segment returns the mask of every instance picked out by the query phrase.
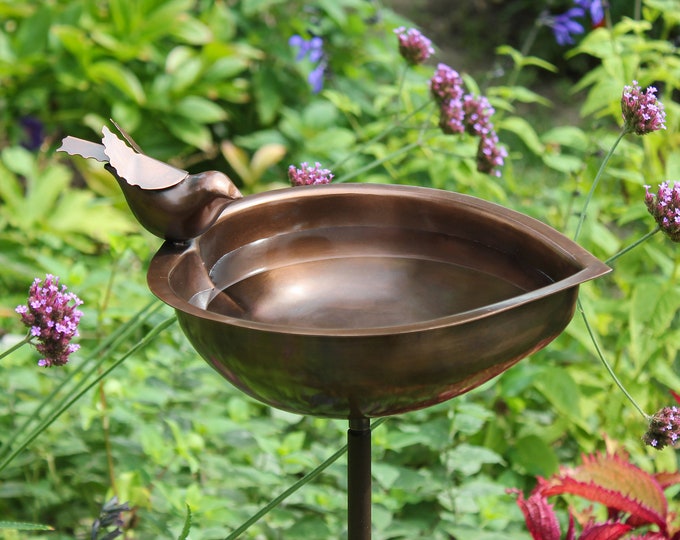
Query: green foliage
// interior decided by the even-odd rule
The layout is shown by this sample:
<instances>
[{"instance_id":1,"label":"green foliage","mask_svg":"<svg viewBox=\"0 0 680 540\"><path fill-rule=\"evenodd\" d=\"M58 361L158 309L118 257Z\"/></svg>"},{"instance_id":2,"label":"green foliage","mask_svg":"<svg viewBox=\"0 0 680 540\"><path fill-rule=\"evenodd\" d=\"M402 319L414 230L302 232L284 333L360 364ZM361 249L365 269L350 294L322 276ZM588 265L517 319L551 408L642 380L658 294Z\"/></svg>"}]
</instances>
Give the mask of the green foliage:
<instances>
[{"instance_id":1,"label":"green foliage","mask_svg":"<svg viewBox=\"0 0 680 540\"><path fill-rule=\"evenodd\" d=\"M139 235L115 183L98 166L53 155L57 140L66 133L92 139L110 116L118 120L150 154L188 168L225 169L249 193L283 185L287 164L316 160L333 169L339 180L406 183L470 193L530 214L571 235L602 157L618 136L622 87L636 78L643 85L658 83L668 116L668 130L622 140L596 191L578 242L605 260L655 226L643 205L644 185L679 178L678 55L671 42L680 24L672 1L646 0L641 21L616 17L613 26L590 31L568 55L570 62L587 58L591 67L570 92L546 98L540 89L524 85L525 76L570 84L557 63L505 45L497 53L513 65L504 79L478 80L464 73L469 90L489 97L496 109L494 123L510 154L500 180L475 172L476 144L439 133L428 87L432 65L405 70L390 32L403 21L388 10L357 0L211 2L207 0L46 2L0 0L0 271L0 351L24 336L12 308L23 301L32 277L54 272L85 300L80 353L63 371L36 369L36 355L27 347L2 361L4 391L0 397L0 516L9 521L48 523L57 530L50 538L85 538L102 503L115 494L135 509L126 525L128 538L178 538L222 539L345 444L345 422L301 417L270 409L236 392L199 359L175 325L159 333L173 313L150 302L143 274L156 240ZM490 383L452 402L390 419L373 432L374 538L528 539L521 514L506 487L532 488L535 475L552 476L561 463L575 463L581 453L603 448L603 432L622 442L641 467L677 471L676 454L647 451L639 442L645 424L604 370L580 312L565 333L549 346ZM668 240L660 234L615 261L612 276L582 287L580 301L608 362L645 411L652 412L668 402L668 388L680 390L678 254ZM241 538L342 538L346 531L346 466L342 457L251 526ZM297 63L286 41L293 34L322 36L329 64L324 91L313 95L307 83L309 65ZM37 153L25 149L21 119L28 115L41 119L47 139ZM23 450L19 433L25 422L40 434Z\"/></svg>"}]
</instances>

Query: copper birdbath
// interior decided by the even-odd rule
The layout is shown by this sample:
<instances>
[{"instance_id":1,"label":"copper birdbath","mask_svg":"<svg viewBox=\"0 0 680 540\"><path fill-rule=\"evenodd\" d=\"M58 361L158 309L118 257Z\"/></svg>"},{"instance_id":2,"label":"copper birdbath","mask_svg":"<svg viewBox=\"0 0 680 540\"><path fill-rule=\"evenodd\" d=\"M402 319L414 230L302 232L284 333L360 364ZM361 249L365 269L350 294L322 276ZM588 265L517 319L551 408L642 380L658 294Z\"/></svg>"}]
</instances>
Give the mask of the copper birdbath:
<instances>
[{"instance_id":1,"label":"copper birdbath","mask_svg":"<svg viewBox=\"0 0 680 540\"><path fill-rule=\"evenodd\" d=\"M343 184L289 188L243 198L225 174L213 171L193 175L144 155L129 135L116 125L124 141L104 127L102 145L67 136L59 150L102 161L116 178L135 216L146 229L167 240L150 263L147 280L153 293L175 309L183 331L199 354L235 387L266 404L295 413L348 420L348 539L367 540L371 537L371 472L370 419L431 406L472 390L559 336L573 316L579 284L607 273L611 269L560 233L530 217L473 197L433 189L391 185Z\"/></svg>"},{"instance_id":2,"label":"copper birdbath","mask_svg":"<svg viewBox=\"0 0 680 540\"><path fill-rule=\"evenodd\" d=\"M579 284L607 273L609 268L563 235L532 218L476 198L433 189L390 185L345 184L292 188L246 197L230 203L208 230L188 244L165 243L152 260L148 273L149 288L161 299L175 308L183 331L200 355L238 389L268 405L301 414L349 419L348 537L352 540L370 539L370 418L392 415L437 404L473 389L549 343L563 331L573 315Z\"/></svg>"}]
</instances>

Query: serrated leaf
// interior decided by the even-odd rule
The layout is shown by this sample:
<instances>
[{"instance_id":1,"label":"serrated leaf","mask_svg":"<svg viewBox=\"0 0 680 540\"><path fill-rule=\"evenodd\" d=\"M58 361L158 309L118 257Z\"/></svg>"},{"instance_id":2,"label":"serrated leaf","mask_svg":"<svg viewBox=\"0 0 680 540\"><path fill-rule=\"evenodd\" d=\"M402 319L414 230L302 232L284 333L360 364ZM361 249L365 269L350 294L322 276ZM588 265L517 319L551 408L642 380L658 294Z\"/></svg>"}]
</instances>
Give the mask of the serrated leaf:
<instances>
[{"instance_id":1,"label":"serrated leaf","mask_svg":"<svg viewBox=\"0 0 680 540\"><path fill-rule=\"evenodd\" d=\"M616 540L621 538L627 533L634 529L629 525L622 523L596 523L598 524L587 525L580 536L578 540Z\"/></svg>"},{"instance_id":2,"label":"serrated leaf","mask_svg":"<svg viewBox=\"0 0 680 540\"><path fill-rule=\"evenodd\" d=\"M561 534L559 522L551 504L547 500L544 496L537 492L532 493L528 499L525 499L522 493L516 489L509 492L518 494L517 503L523 514L529 532L534 540L560 540Z\"/></svg>"},{"instance_id":3,"label":"serrated leaf","mask_svg":"<svg viewBox=\"0 0 680 540\"><path fill-rule=\"evenodd\" d=\"M616 510L629 513L641 522L655 524L665 531L668 511L667 500L659 484L654 477L618 455L598 454L584 456L582 465L572 468L564 468L557 474L547 480L540 479L538 489L544 496L567 494L576 495Z\"/></svg>"}]
</instances>

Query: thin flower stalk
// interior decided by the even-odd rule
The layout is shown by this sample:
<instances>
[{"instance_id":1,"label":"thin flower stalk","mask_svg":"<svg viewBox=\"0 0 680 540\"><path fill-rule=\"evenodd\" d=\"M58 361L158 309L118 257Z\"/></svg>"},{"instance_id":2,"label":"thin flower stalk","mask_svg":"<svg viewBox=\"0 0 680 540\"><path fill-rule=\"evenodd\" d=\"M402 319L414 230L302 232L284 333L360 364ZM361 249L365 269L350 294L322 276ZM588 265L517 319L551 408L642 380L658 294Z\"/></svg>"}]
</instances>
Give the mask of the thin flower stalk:
<instances>
[{"instance_id":1,"label":"thin flower stalk","mask_svg":"<svg viewBox=\"0 0 680 540\"><path fill-rule=\"evenodd\" d=\"M588 208L602 175L621 140L628 132L625 128L620 131L620 133L602 162L595 177L585 200L574 235L574 240L577 239L582 229L582 227L586 218Z\"/></svg>"},{"instance_id":2,"label":"thin flower stalk","mask_svg":"<svg viewBox=\"0 0 680 540\"><path fill-rule=\"evenodd\" d=\"M30 343L35 337L29 333L22 339L1 353L0 354L0 360L10 355L14 352L19 349L26 344Z\"/></svg>"},{"instance_id":3,"label":"thin flower stalk","mask_svg":"<svg viewBox=\"0 0 680 540\"><path fill-rule=\"evenodd\" d=\"M348 445L346 444L319 465L296 482L262 508L236 529L229 534L224 540L237 540L250 527L281 503L305 485L312 481L331 465L346 453L348 449ZM375 429L386 421L388 417L383 417L374 421L371 425L371 430Z\"/></svg>"},{"instance_id":4,"label":"thin flower stalk","mask_svg":"<svg viewBox=\"0 0 680 540\"><path fill-rule=\"evenodd\" d=\"M37 426L15 450L0 462L0 472L4 470L13 460L17 456L59 417L84 395L119 366L128 358L145 347L159 335L163 331L177 321L176 317L173 315L160 323L146 334L136 345L131 348L110 366L91 381L87 385L74 395L69 395L67 399L42 422Z\"/></svg>"},{"instance_id":5,"label":"thin flower stalk","mask_svg":"<svg viewBox=\"0 0 680 540\"><path fill-rule=\"evenodd\" d=\"M587 331L596 350L598 356L601 362L615 383L631 403L646 420L649 420L650 416L646 413L644 411L628 391L619 379L611 366L605 357L596 338L595 334L590 325L580 299L577 299L577 305L578 309L582 316Z\"/></svg>"},{"instance_id":6,"label":"thin flower stalk","mask_svg":"<svg viewBox=\"0 0 680 540\"><path fill-rule=\"evenodd\" d=\"M78 392L85 386L92 375L100 370L103 363L109 358L111 353L147 320L151 316L159 310L163 305L159 300L154 299L140 310L125 323L120 326L97 347L83 362L79 362L77 367L69 373L69 377L62 380L21 425L5 437L0 449L0 460L4 461L11 451L13 445L24 438L21 448L28 446L27 437L32 441L54 421L61 413L52 418L49 414L42 414L47 410L64 412L67 408L65 405L69 398ZM26 436L27 429L39 418L42 418L41 422ZM85 372L85 369L91 362L97 358L100 359ZM58 403L53 403L61 393L65 396ZM69 387L75 380L75 384Z\"/></svg>"},{"instance_id":7,"label":"thin flower stalk","mask_svg":"<svg viewBox=\"0 0 680 540\"><path fill-rule=\"evenodd\" d=\"M605 264L610 265L622 256L626 254L645 242L650 238L662 230L660 227L656 227L656 228L647 233L643 236L628 246L618 252L614 255L605 260Z\"/></svg>"}]
</instances>

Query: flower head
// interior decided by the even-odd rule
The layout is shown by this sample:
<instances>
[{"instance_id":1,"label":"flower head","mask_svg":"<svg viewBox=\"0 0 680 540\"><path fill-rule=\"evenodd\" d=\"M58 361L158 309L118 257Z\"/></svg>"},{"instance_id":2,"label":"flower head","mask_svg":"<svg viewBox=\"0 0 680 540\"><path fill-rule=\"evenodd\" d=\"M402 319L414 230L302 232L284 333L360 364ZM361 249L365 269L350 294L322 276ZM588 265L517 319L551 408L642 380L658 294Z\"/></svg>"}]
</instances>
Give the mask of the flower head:
<instances>
[{"instance_id":1,"label":"flower head","mask_svg":"<svg viewBox=\"0 0 680 540\"><path fill-rule=\"evenodd\" d=\"M493 125L490 120L491 116L495 111L486 97L482 96L478 97L469 94L464 96L463 101L463 108L465 115L465 127L469 134L480 136L485 136L493 131Z\"/></svg>"},{"instance_id":2,"label":"flower head","mask_svg":"<svg viewBox=\"0 0 680 540\"><path fill-rule=\"evenodd\" d=\"M552 28L557 43L562 46L574 43L573 35L585 33L582 25L574 19L584 16L584 10L580 7L573 7L564 13L550 18L547 23Z\"/></svg>"},{"instance_id":3,"label":"flower head","mask_svg":"<svg viewBox=\"0 0 680 540\"><path fill-rule=\"evenodd\" d=\"M632 86L625 86L621 98L622 115L624 122L624 129L628 132L633 132L639 135L643 135L655 131L666 128L665 123L666 116L663 104L657 99L656 95L657 89L650 85L643 94L637 81L633 81Z\"/></svg>"},{"instance_id":4,"label":"flower head","mask_svg":"<svg viewBox=\"0 0 680 540\"><path fill-rule=\"evenodd\" d=\"M316 36L306 40L299 35L292 35L289 40L289 45L296 50L296 62L300 62L307 58L314 66L308 77L308 81L314 93L318 93L322 90L325 71L327 64L323 48L324 43L321 37Z\"/></svg>"},{"instance_id":5,"label":"flower head","mask_svg":"<svg viewBox=\"0 0 680 540\"><path fill-rule=\"evenodd\" d=\"M597 26L603 21L604 17L604 8L601 0L575 0L574 3L584 9L589 11L590 15L593 25Z\"/></svg>"},{"instance_id":6,"label":"flower head","mask_svg":"<svg viewBox=\"0 0 680 540\"><path fill-rule=\"evenodd\" d=\"M24 132L24 139L22 142L22 146L32 151L39 149L44 139L44 125L38 118L31 116L25 116L20 119L20 124Z\"/></svg>"},{"instance_id":7,"label":"flower head","mask_svg":"<svg viewBox=\"0 0 680 540\"><path fill-rule=\"evenodd\" d=\"M440 104L440 113L439 126L444 134L459 134L464 133L465 129L465 113L463 107L463 101L460 99L450 99Z\"/></svg>"},{"instance_id":8,"label":"flower head","mask_svg":"<svg viewBox=\"0 0 680 540\"><path fill-rule=\"evenodd\" d=\"M508 156L507 151L504 147L500 146L498 137L494 130L482 136L479 143L477 155L477 171L499 177L501 174L500 168L504 165L504 159Z\"/></svg>"},{"instance_id":9,"label":"flower head","mask_svg":"<svg viewBox=\"0 0 680 540\"><path fill-rule=\"evenodd\" d=\"M67 288L63 285L59 289L59 278L47 273L44 284L37 277L30 288L27 305L18 305L15 311L21 315L22 322L30 329L30 335L38 340L36 348L44 357L37 364L43 367L60 366L67 363L69 355L79 349L79 345L70 343L72 339L78 335L78 326L82 313L76 308L83 303L74 293L66 293Z\"/></svg>"},{"instance_id":10,"label":"flower head","mask_svg":"<svg viewBox=\"0 0 680 540\"><path fill-rule=\"evenodd\" d=\"M661 408L650 420L648 429L643 437L643 441L648 445L660 450L667 446L675 446L680 438L680 409L675 406Z\"/></svg>"},{"instance_id":11,"label":"flower head","mask_svg":"<svg viewBox=\"0 0 680 540\"><path fill-rule=\"evenodd\" d=\"M427 60L435 52L430 40L419 31L413 28L407 29L403 27L399 27L393 31L397 35L399 44L399 51L401 55L409 64L414 65L420 64Z\"/></svg>"},{"instance_id":12,"label":"flower head","mask_svg":"<svg viewBox=\"0 0 680 540\"><path fill-rule=\"evenodd\" d=\"M103 505L98 518L93 523L91 531L91 539L99 539L101 534L106 534L100 538L103 540L111 540L120 536L123 534L123 528L125 524L122 514L131 510L128 502L119 505L118 498L115 496ZM111 526L115 529L110 530Z\"/></svg>"},{"instance_id":13,"label":"flower head","mask_svg":"<svg viewBox=\"0 0 680 540\"><path fill-rule=\"evenodd\" d=\"M290 165L288 171L288 177L293 186L313 185L322 184L328 184L334 176L329 169L322 168L320 163L316 162L314 166L310 166L308 163L304 162L300 165L300 170L293 165Z\"/></svg>"},{"instance_id":14,"label":"flower head","mask_svg":"<svg viewBox=\"0 0 680 540\"><path fill-rule=\"evenodd\" d=\"M676 242L680 242L680 183L674 183L673 188L670 187L668 182L663 182L659 186L656 196L649 191L650 186L645 186L645 203L650 214L653 216L661 230L672 240Z\"/></svg>"},{"instance_id":15,"label":"flower head","mask_svg":"<svg viewBox=\"0 0 680 540\"><path fill-rule=\"evenodd\" d=\"M430 81L430 87L432 95L437 103L442 104L448 103L451 100L458 100L462 98L464 91L463 89L464 85L463 80L459 73L446 64L440 63Z\"/></svg>"}]
</instances>

